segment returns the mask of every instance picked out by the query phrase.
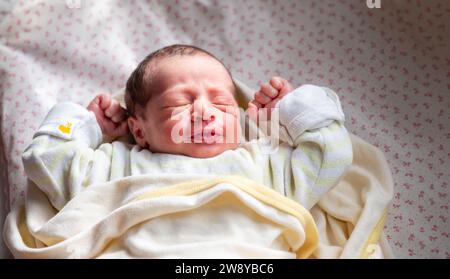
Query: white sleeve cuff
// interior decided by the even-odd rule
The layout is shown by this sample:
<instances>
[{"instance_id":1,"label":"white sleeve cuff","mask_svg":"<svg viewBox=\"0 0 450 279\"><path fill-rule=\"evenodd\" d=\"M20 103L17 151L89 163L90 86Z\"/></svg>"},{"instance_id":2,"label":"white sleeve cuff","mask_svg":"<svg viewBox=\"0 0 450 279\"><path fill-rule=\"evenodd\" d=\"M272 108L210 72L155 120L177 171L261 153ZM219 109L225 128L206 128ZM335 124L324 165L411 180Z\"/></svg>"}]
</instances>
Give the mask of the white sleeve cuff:
<instances>
[{"instance_id":1,"label":"white sleeve cuff","mask_svg":"<svg viewBox=\"0 0 450 279\"><path fill-rule=\"evenodd\" d=\"M346 120L338 97L333 91L327 88L310 85L304 85L296 89L281 100L277 105L280 114L279 116L281 127L281 135L288 136L288 142L294 142L296 138L306 131L321 128L330 125L334 120L342 123Z\"/></svg>"},{"instance_id":2,"label":"white sleeve cuff","mask_svg":"<svg viewBox=\"0 0 450 279\"><path fill-rule=\"evenodd\" d=\"M69 102L63 102L55 105L50 111L34 136L35 137L43 135L49 135L67 140L73 140L82 141L92 148L96 148L102 141L102 134L100 126L98 124L94 113L89 111L85 108L77 104Z\"/></svg>"}]
</instances>

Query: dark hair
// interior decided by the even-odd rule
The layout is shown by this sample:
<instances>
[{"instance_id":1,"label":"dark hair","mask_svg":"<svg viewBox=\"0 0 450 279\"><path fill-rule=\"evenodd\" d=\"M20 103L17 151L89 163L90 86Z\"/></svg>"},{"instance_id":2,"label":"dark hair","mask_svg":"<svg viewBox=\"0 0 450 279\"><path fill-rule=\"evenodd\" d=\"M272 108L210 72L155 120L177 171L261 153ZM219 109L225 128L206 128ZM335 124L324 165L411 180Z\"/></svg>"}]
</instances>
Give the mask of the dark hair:
<instances>
[{"instance_id":1,"label":"dark hair","mask_svg":"<svg viewBox=\"0 0 450 279\"><path fill-rule=\"evenodd\" d=\"M137 105L144 108L152 96L150 89L152 88L151 83L151 74L147 72L150 63L159 59L180 55L190 55L203 54L213 58L222 64L227 71L231 79L231 74L227 67L218 59L212 54L207 51L195 46L189 45L176 44L162 48L151 53L142 61L139 64L127 80L125 94L125 101L127 109L129 115L134 116L136 115L136 109Z\"/></svg>"}]
</instances>

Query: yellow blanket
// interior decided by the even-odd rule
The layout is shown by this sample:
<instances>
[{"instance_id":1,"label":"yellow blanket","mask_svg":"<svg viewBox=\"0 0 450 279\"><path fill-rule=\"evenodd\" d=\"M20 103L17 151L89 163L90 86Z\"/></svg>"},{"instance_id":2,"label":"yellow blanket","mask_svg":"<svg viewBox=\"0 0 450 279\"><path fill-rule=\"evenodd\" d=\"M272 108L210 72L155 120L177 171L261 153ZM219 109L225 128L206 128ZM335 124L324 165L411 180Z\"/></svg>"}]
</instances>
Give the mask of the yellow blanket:
<instances>
[{"instance_id":1,"label":"yellow blanket","mask_svg":"<svg viewBox=\"0 0 450 279\"><path fill-rule=\"evenodd\" d=\"M383 154L376 148L356 136L352 135L352 143L354 154L352 165L338 185L321 198L318 204L310 210L318 227L320 243L313 256L319 258L393 258L392 253L388 244L382 233L387 211L393 195L393 182L389 168Z\"/></svg>"},{"instance_id":2,"label":"yellow blanket","mask_svg":"<svg viewBox=\"0 0 450 279\"><path fill-rule=\"evenodd\" d=\"M35 187L31 187L27 199L27 207L15 210L7 217L5 239L14 256L18 258L231 258L305 258L310 256L318 245L318 233L311 214L297 203L264 186L242 177L233 176L211 177L187 177L191 182L181 183L187 176L162 177L145 175L137 177L131 177L103 184L93 185L75 197L60 212L55 212L43 193Z\"/></svg>"}]
</instances>

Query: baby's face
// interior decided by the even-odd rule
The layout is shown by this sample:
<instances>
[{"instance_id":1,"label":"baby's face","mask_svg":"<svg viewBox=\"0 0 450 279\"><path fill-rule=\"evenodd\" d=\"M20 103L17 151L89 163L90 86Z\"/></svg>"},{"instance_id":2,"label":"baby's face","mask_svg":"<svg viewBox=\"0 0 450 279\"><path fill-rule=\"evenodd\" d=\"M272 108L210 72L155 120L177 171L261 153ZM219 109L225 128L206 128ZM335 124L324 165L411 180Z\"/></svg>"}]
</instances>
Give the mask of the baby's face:
<instances>
[{"instance_id":1,"label":"baby's face","mask_svg":"<svg viewBox=\"0 0 450 279\"><path fill-rule=\"evenodd\" d=\"M227 150L237 149L240 130L238 106L234 97L234 85L228 73L221 63L206 55L192 55L181 56L177 55L172 57L164 58L155 67L152 84L156 87L151 90L156 93L149 101L143 112L145 118L138 117L137 120L142 130L141 135L137 135L136 129L131 129L139 145L149 148L153 152L180 154L193 157L204 158L216 156Z\"/></svg>"}]
</instances>

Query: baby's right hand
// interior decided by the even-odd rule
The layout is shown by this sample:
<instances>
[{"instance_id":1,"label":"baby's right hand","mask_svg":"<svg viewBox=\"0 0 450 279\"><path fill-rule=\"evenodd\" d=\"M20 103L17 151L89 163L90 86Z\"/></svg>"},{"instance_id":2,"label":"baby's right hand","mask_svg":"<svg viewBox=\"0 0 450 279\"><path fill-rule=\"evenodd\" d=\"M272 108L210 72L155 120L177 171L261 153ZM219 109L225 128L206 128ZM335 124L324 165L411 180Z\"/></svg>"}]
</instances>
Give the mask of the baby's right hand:
<instances>
[{"instance_id":1,"label":"baby's right hand","mask_svg":"<svg viewBox=\"0 0 450 279\"><path fill-rule=\"evenodd\" d=\"M98 123L101 128L103 135L109 139L112 140L128 134L129 130L128 131L127 115L126 110L122 108L117 100L111 98L110 94L100 94L95 97L88 106L87 109L95 114Z\"/></svg>"}]
</instances>

